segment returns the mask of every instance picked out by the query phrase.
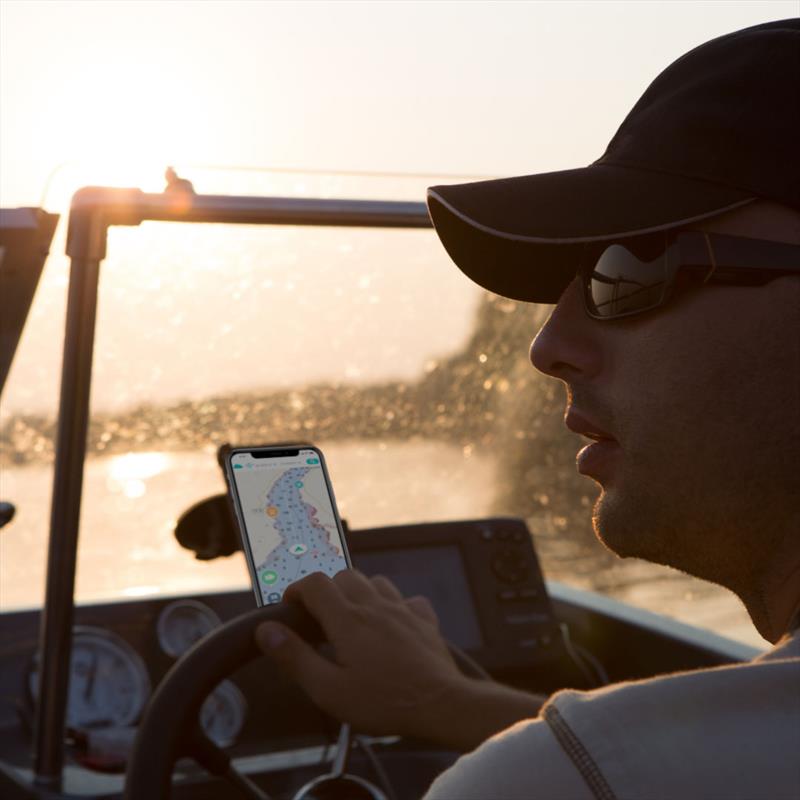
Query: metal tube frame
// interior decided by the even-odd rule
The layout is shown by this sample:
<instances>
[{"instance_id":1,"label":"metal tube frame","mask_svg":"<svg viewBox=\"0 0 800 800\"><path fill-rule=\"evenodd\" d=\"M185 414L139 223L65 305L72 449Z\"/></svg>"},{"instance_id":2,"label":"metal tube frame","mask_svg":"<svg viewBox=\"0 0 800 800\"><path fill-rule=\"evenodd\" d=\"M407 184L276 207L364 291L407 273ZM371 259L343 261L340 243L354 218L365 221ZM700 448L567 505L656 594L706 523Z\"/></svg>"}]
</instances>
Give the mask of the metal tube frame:
<instances>
[{"instance_id":1,"label":"metal tube frame","mask_svg":"<svg viewBox=\"0 0 800 800\"><path fill-rule=\"evenodd\" d=\"M108 228L113 225L137 225L146 220L237 224L412 228L431 228L431 223L424 203L416 202L201 195L187 193L149 194L137 189L86 187L72 196L66 251L71 260L59 406L45 599L39 631L40 662L38 676L39 687L34 730L34 782L43 788L58 789L62 783L63 749L71 653L75 573L84 464L89 417L92 362L100 265L106 254Z\"/></svg>"}]
</instances>

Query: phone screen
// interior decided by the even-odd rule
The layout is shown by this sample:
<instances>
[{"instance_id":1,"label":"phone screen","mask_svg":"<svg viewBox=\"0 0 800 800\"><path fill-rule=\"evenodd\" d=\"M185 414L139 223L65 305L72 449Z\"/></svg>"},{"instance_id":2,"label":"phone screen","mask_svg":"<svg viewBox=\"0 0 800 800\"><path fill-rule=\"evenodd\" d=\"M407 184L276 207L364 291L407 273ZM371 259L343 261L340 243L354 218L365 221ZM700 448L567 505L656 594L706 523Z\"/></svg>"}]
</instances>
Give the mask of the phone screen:
<instances>
[{"instance_id":1,"label":"phone screen","mask_svg":"<svg viewBox=\"0 0 800 800\"><path fill-rule=\"evenodd\" d=\"M278 602L289 585L313 572L323 572L331 577L349 566L334 501L320 452L314 448L295 448L235 450L230 456L231 487L240 522L244 526L245 550L262 605Z\"/></svg>"}]
</instances>

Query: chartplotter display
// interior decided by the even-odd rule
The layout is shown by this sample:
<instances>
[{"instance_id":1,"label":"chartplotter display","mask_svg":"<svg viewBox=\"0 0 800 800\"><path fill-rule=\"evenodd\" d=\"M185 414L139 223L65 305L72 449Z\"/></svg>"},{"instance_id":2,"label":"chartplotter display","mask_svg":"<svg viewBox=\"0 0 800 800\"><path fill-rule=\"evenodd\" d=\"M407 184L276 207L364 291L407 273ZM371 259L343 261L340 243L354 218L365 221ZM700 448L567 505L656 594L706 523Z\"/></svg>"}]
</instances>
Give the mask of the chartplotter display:
<instances>
[{"instance_id":1,"label":"chartplotter display","mask_svg":"<svg viewBox=\"0 0 800 800\"><path fill-rule=\"evenodd\" d=\"M331 577L350 565L342 535L342 530L323 456L318 449L309 447L281 448L237 448L228 455L227 469L233 499L252 576L262 605L280 601L286 588L292 583L314 572L323 572Z\"/></svg>"}]
</instances>

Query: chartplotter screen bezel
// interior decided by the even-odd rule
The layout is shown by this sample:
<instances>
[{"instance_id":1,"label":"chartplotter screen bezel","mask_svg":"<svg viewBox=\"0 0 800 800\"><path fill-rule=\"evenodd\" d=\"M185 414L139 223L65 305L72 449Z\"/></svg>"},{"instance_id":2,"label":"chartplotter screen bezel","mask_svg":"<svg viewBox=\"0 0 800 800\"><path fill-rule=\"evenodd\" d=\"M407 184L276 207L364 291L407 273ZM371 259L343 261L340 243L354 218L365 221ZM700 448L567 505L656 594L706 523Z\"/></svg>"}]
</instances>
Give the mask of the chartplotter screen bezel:
<instances>
[{"instance_id":1,"label":"chartplotter screen bezel","mask_svg":"<svg viewBox=\"0 0 800 800\"><path fill-rule=\"evenodd\" d=\"M369 575L382 574L391 580L405 593L420 593L427 596L440 618L442 632L452 635L460 629L468 635L455 642L492 673L525 670L563 657L560 629L553 610L529 530L522 519L498 517L484 519L412 524L372 529L348 530L348 544L354 567ZM470 594L470 602L456 609L453 603L443 605L437 602L436 592L429 594L417 584L418 576L409 575L408 564L423 563L435 550L457 555L458 571ZM468 619L447 619L454 614L462 615ZM452 582L453 576L448 574L446 581Z\"/></svg>"}]
</instances>

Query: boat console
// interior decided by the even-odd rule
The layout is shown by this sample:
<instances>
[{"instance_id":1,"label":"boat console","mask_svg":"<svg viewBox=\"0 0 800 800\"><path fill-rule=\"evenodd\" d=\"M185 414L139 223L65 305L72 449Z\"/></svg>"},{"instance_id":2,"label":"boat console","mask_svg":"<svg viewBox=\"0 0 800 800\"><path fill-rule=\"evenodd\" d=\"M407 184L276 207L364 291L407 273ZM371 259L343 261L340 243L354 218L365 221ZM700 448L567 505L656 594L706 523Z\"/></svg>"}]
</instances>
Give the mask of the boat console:
<instances>
[{"instance_id":1,"label":"boat console","mask_svg":"<svg viewBox=\"0 0 800 800\"><path fill-rule=\"evenodd\" d=\"M591 597L571 597L564 587L545 584L526 523L507 517L348 531L347 540L355 566L366 573L388 575L405 593L426 595L437 612L444 635L493 678L539 693L566 687L590 688L606 678L615 680L675 669L722 663L749 655L719 641L693 639L687 625L659 630L643 611L632 617L626 608L592 607ZM76 607L70 667L64 781L59 793L36 787L31 760L37 688L39 610L3 614L0 653L0 794L5 797L122 797L124 776L139 721L154 691L178 660L220 626L255 609L252 591L244 590L186 597L160 597ZM200 710L200 723L207 736L230 754L235 766L275 797L287 797L322 771L333 756L337 723L323 714L263 656L233 673L215 687ZM377 757L397 797L419 797L437 773L451 764L458 754L391 737L372 742L370 755L356 747L349 770L372 781L380 780L369 757ZM231 786L208 775L189 758L177 763L173 778L173 797L229 797Z\"/></svg>"}]
</instances>

